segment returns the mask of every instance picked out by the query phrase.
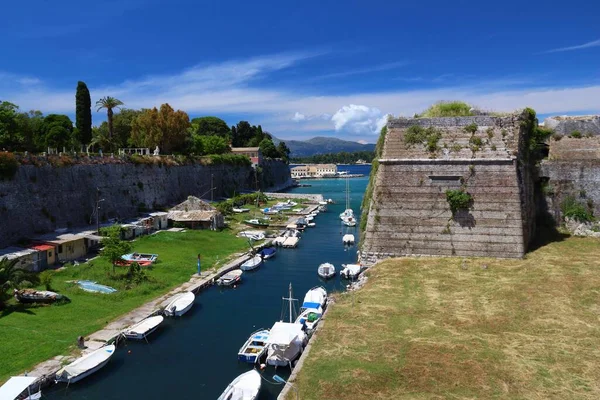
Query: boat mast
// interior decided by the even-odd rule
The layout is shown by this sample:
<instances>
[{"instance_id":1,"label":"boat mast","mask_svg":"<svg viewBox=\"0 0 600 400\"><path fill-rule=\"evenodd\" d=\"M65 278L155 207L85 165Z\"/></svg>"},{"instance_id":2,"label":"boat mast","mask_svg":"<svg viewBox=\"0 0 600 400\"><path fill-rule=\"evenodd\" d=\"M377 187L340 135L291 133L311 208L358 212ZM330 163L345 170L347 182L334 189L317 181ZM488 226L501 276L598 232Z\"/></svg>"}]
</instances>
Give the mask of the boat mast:
<instances>
[{"instance_id":1,"label":"boat mast","mask_svg":"<svg viewBox=\"0 0 600 400\"><path fill-rule=\"evenodd\" d=\"M287 298L283 297L283 302L288 301L289 305L289 321L290 323L294 322L294 317L293 312L296 308L293 308L293 301L298 301L292 297L293 292L292 291L292 285L290 281L289 288L289 297ZM283 322L284 313L285 315L284 307L282 307L282 312L281 319Z\"/></svg>"}]
</instances>

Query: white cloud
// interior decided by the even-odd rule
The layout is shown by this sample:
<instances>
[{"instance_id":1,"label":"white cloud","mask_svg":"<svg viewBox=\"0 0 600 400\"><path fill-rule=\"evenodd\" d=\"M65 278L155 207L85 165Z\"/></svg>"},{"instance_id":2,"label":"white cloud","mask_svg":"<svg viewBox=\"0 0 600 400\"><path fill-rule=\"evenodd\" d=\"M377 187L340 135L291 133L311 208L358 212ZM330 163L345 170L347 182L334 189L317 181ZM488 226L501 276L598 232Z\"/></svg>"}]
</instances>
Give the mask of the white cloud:
<instances>
[{"instance_id":1,"label":"white cloud","mask_svg":"<svg viewBox=\"0 0 600 400\"><path fill-rule=\"evenodd\" d=\"M305 115L298 112L296 112L294 116L293 115L292 120L296 122L300 122L306 120L306 116Z\"/></svg>"},{"instance_id":2,"label":"white cloud","mask_svg":"<svg viewBox=\"0 0 600 400\"><path fill-rule=\"evenodd\" d=\"M396 62L388 63L366 67L337 72L326 74L320 75L313 78L315 79L321 79L342 77L361 74L365 74L375 72L390 70L405 66L409 63L403 61L401 62Z\"/></svg>"},{"instance_id":3,"label":"white cloud","mask_svg":"<svg viewBox=\"0 0 600 400\"><path fill-rule=\"evenodd\" d=\"M578 50L595 47L599 47L600 45L600 39L574 46L573 46L558 48L553 49L541 52L540 54L545 54L558 52L573 51Z\"/></svg>"},{"instance_id":4,"label":"white cloud","mask_svg":"<svg viewBox=\"0 0 600 400\"><path fill-rule=\"evenodd\" d=\"M378 108L373 108L363 105L349 104L351 105L344 106L333 115L331 119L334 123L335 130L339 132L341 131L359 135L368 135L377 134L385 124L387 122L388 114L384 115Z\"/></svg>"}]
</instances>

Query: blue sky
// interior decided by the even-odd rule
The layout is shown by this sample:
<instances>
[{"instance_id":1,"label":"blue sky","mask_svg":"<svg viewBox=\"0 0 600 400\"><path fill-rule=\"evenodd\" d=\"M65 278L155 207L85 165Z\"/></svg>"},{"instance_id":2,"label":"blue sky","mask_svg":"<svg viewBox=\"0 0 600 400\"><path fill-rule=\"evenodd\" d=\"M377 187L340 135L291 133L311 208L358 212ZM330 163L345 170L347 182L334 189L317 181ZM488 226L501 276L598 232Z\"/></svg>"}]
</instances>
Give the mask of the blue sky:
<instances>
[{"instance_id":1,"label":"blue sky","mask_svg":"<svg viewBox=\"0 0 600 400\"><path fill-rule=\"evenodd\" d=\"M574 0L569 2L511 1L496 2L452 1L405 2L399 1L291 1L111 0L96 3L67 0L53 2L34 0L4 4L0 34L3 40L0 62L0 100L10 101L25 109L74 114L74 92L78 79L87 82L94 102L106 94L119 98L130 108L152 107L167 102L193 116L218 115L231 124L245 118L282 138L306 139L315 136L332 136L358 141L374 142L387 114L409 116L440 100L463 99L480 108L497 111L509 111L531 105L540 115L600 113L600 2ZM106 119L104 113L93 113L95 125Z\"/></svg>"}]
</instances>

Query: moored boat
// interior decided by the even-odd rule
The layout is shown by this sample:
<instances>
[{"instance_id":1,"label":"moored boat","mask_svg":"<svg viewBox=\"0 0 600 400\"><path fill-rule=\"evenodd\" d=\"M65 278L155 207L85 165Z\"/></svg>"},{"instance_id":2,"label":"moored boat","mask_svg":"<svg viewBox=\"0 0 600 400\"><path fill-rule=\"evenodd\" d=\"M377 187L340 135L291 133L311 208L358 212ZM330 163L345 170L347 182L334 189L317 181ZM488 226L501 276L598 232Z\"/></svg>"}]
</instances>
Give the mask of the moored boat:
<instances>
[{"instance_id":1,"label":"moored boat","mask_svg":"<svg viewBox=\"0 0 600 400\"><path fill-rule=\"evenodd\" d=\"M275 256L277 251L276 248L272 247L268 247L260 250L258 253L264 260L269 259Z\"/></svg>"},{"instance_id":2,"label":"moored boat","mask_svg":"<svg viewBox=\"0 0 600 400\"><path fill-rule=\"evenodd\" d=\"M243 213L248 212L251 210L247 208L234 208L236 207L232 208L232 211L235 213Z\"/></svg>"},{"instance_id":3,"label":"moored boat","mask_svg":"<svg viewBox=\"0 0 600 400\"><path fill-rule=\"evenodd\" d=\"M62 300L67 300L66 296L50 291L40 291L32 289L24 289L20 290L14 289L14 295L15 299L21 303L51 303Z\"/></svg>"},{"instance_id":4,"label":"moored boat","mask_svg":"<svg viewBox=\"0 0 600 400\"><path fill-rule=\"evenodd\" d=\"M135 339L140 340L144 339L149 335L154 332L163 321L165 317L158 315L160 316L153 316L145 319L129 327L123 331L123 335L128 339Z\"/></svg>"},{"instance_id":5,"label":"moored boat","mask_svg":"<svg viewBox=\"0 0 600 400\"><path fill-rule=\"evenodd\" d=\"M269 337L267 341L267 357L266 361L268 365L277 366L288 366L292 367L292 363L299 357L302 352L306 339L306 335L303 331L303 325L298 323L276 322L270 330Z\"/></svg>"},{"instance_id":6,"label":"moored boat","mask_svg":"<svg viewBox=\"0 0 600 400\"><path fill-rule=\"evenodd\" d=\"M56 381L59 382L74 383L88 376L102 368L110 359L114 355L116 348L114 344L112 344L100 348L74 361L68 365L60 369L56 374Z\"/></svg>"},{"instance_id":7,"label":"moored boat","mask_svg":"<svg viewBox=\"0 0 600 400\"><path fill-rule=\"evenodd\" d=\"M241 276L244 272L241 270L236 270L238 269L231 271L224 274L224 275L217 279L216 283L219 285L224 286L231 286L241 282Z\"/></svg>"},{"instance_id":8,"label":"moored boat","mask_svg":"<svg viewBox=\"0 0 600 400\"><path fill-rule=\"evenodd\" d=\"M148 262L152 263L156 261L158 257L158 254L133 253L129 253L131 254L126 254L121 256L122 259L126 261L133 262Z\"/></svg>"},{"instance_id":9,"label":"moored boat","mask_svg":"<svg viewBox=\"0 0 600 400\"><path fill-rule=\"evenodd\" d=\"M306 331L312 331L320 320L323 314L323 311L321 307L316 308L308 308L303 310L298 317L295 322L299 324L303 325Z\"/></svg>"},{"instance_id":10,"label":"moored boat","mask_svg":"<svg viewBox=\"0 0 600 400\"><path fill-rule=\"evenodd\" d=\"M324 307L327 301L327 293L326 289L322 286L315 286L308 291L305 296L301 307L301 311L305 309L312 308L317 309L315 308Z\"/></svg>"},{"instance_id":11,"label":"moored boat","mask_svg":"<svg viewBox=\"0 0 600 400\"><path fill-rule=\"evenodd\" d=\"M266 351L266 343L269 337L269 329L260 329L254 332L253 332L244 344L239 350L238 355L238 360L243 362L250 363L258 363Z\"/></svg>"},{"instance_id":12,"label":"moored boat","mask_svg":"<svg viewBox=\"0 0 600 400\"><path fill-rule=\"evenodd\" d=\"M342 240L344 244L352 244L355 242L355 238L353 234L346 234L343 236L343 240Z\"/></svg>"},{"instance_id":13,"label":"moored boat","mask_svg":"<svg viewBox=\"0 0 600 400\"><path fill-rule=\"evenodd\" d=\"M231 382L217 400L255 400L258 396L261 387L262 379L259 373L254 369L238 376Z\"/></svg>"},{"instance_id":14,"label":"moored boat","mask_svg":"<svg viewBox=\"0 0 600 400\"><path fill-rule=\"evenodd\" d=\"M325 279L329 279L335 276L336 272L335 267L333 264L329 263L322 263L318 268L318 274L321 278Z\"/></svg>"},{"instance_id":15,"label":"moored boat","mask_svg":"<svg viewBox=\"0 0 600 400\"><path fill-rule=\"evenodd\" d=\"M252 226L261 227L268 227L269 225L267 221L256 219L252 219L248 220L244 220L243 222L248 225Z\"/></svg>"},{"instance_id":16,"label":"moored boat","mask_svg":"<svg viewBox=\"0 0 600 400\"><path fill-rule=\"evenodd\" d=\"M238 236L243 237L245 237L256 241L265 239L265 235L264 232L258 231L243 231L238 234Z\"/></svg>"},{"instance_id":17,"label":"moored boat","mask_svg":"<svg viewBox=\"0 0 600 400\"><path fill-rule=\"evenodd\" d=\"M263 261L260 255L255 255L255 256L243 263L239 268L243 271L248 271L253 270L257 268L261 265Z\"/></svg>"},{"instance_id":18,"label":"moored boat","mask_svg":"<svg viewBox=\"0 0 600 400\"><path fill-rule=\"evenodd\" d=\"M181 316L187 312L193 305L195 298L194 293L190 292L186 292L174 296L165 308L163 313L167 316Z\"/></svg>"},{"instance_id":19,"label":"moored boat","mask_svg":"<svg viewBox=\"0 0 600 400\"><path fill-rule=\"evenodd\" d=\"M356 221L353 216L351 216L342 219L342 223L347 226L352 227L356 226Z\"/></svg>"},{"instance_id":20,"label":"moored boat","mask_svg":"<svg viewBox=\"0 0 600 400\"><path fill-rule=\"evenodd\" d=\"M362 266L357 264L345 264L341 266L345 267L341 270L340 275L348 279L353 279L357 277L360 273L362 269Z\"/></svg>"}]
</instances>

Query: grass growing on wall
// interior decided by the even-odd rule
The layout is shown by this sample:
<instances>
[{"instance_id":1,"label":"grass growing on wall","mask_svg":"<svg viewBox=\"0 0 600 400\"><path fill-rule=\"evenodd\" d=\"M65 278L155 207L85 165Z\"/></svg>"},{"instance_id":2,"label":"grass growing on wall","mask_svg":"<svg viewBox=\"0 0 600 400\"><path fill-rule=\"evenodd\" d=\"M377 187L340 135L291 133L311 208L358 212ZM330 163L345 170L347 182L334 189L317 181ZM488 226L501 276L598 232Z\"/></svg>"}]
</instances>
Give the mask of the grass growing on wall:
<instances>
[{"instance_id":1,"label":"grass growing on wall","mask_svg":"<svg viewBox=\"0 0 600 400\"><path fill-rule=\"evenodd\" d=\"M458 101L444 101L436 103L431 106L426 110L420 114L415 115L416 118L426 118L449 117L470 116L474 115L471 110L473 108L468 104L464 102Z\"/></svg>"},{"instance_id":2,"label":"grass growing on wall","mask_svg":"<svg viewBox=\"0 0 600 400\"><path fill-rule=\"evenodd\" d=\"M385 125L381 130L376 146L375 153L375 158L372 160L371 169L369 180L361 206L362 214L361 213L360 229L361 235L364 235L368 219L369 211L374 189L376 179L379 165L378 159L381 158L387 132L387 128Z\"/></svg>"},{"instance_id":3,"label":"grass growing on wall","mask_svg":"<svg viewBox=\"0 0 600 400\"><path fill-rule=\"evenodd\" d=\"M190 230L182 233L165 232L143 237L133 243L133 251L159 254L158 262L150 269L146 270L151 280L127 289L128 282L110 275L111 267L107 260L99 258L78 266L71 266L52 274L52 289L67 296L72 300L68 304L27 307L14 303L0 314L0 359L0 384L10 376L30 369L38 363L58 355L67 354L73 349L79 335L86 336L102 328L116 318L188 281L197 269L196 262L198 253L202 254L202 267L204 271L212 266L221 267L232 253L248 250L247 239L234 237L229 231ZM92 280L115 288L119 291L110 295L89 293L79 289L77 285L65 282L73 280ZM127 268L117 269L117 274L126 274Z\"/></svg>"}]
</instances>

